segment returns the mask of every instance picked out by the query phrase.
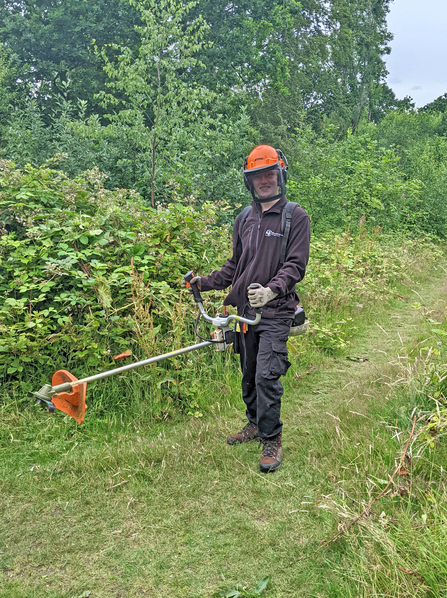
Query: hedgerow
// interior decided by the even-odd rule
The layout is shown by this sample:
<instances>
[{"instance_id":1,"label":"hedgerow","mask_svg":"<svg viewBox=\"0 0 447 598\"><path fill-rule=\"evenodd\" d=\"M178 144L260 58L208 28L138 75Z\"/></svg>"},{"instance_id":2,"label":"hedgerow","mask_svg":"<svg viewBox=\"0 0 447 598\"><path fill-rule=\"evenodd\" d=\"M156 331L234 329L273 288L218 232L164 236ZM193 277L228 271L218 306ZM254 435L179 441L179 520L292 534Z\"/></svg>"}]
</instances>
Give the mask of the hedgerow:
<instances>
[{"instance_id":1,"label":"hedgerow","mask_svg":"<svg viewBox=\"0 0 447 598\"><path fill-rule=\"evenodd\" d=\"M110 363L110 356L138 342L138 312L147 311L152 319L154 333L163 338L172 326L172 307L178 299L181 278L187 269L200 267L203 262L214 263L228 243L227 227L215 228L216 210L223 207L204 203L199 212L192 204L173 201L168 207L148 208L135 191L118 189L111 191L104 189L104 176L96 168L73 180L48 165L36 168L29 166L19 172L11 162L1 161L0 169L0 371L10 380L35 371L44 379L50 371L76 363L78 370Z\"/></svg>"}]
</instances>

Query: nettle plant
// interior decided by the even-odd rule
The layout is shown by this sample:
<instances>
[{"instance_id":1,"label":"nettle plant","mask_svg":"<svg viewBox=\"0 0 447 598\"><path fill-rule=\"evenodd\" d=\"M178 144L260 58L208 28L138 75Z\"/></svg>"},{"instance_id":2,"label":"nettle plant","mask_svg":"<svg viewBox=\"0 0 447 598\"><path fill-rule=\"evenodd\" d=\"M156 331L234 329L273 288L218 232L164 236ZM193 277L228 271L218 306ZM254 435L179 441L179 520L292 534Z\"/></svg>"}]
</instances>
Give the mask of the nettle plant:
<instances>
[{"instance_id":1,"label":"nettle plant","mask_svg":"<svg viewBox=\"0 0 447 598\"><path fill-rule=\"evenodd\" d=\"M94 169L73 180L48 165L37 168L28 166L22 171L17 170L12 162L0 161L0 371L9 378L18 379L30 374L33 368L43 377L58 368L76 366L78 371L111 363L110 356L133 344L140 353L156 352L155 341L150 349L138 341L135 312L143 303L147 305L157 333L162 340L172 329L172 313L180 293L179 282L187 269L201 266L205 258L208 267L218 262L218 255L225 252L228 242L227 227L212 227L216 220L216 207L207 203L197 210L191 201L185 205L175 200L166 207L148 208L134 191L119 189L110 192L103 187L104 175ZM135 297L135 276L141 281L140 290L144 295L137 304Z\"/></svg>"}]
</instances>

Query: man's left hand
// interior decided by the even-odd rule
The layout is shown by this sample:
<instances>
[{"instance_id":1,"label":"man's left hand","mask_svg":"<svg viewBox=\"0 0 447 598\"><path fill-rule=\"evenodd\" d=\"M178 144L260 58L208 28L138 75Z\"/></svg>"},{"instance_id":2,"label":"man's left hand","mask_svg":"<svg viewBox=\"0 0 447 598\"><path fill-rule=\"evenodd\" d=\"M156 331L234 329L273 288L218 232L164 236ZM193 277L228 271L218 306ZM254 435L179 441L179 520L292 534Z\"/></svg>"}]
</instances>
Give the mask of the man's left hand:
<instances>
[{"instance_id":1,"label":"man's left hand","mask_svg":"<svg viewBox=\"0 0 447 598\"><path fill-rule=\"evenodd\" d=\"M256 308L262 307L267 303L277 297L277 294L272 291L269 287L264 287L257 283L249 286L248 288L248 299L251 307Z\"/></svg>"}]
</instances>

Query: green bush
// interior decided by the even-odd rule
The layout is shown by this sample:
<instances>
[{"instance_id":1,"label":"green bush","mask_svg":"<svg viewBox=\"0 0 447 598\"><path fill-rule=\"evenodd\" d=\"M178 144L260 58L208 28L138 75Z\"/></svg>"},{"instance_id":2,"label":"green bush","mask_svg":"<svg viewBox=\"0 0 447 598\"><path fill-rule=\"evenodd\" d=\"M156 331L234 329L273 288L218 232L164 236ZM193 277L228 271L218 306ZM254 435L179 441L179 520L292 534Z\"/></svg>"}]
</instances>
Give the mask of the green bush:
<instances>
[{"instance_id":1,"label":"green bush","mask_svg":"<svg viewBox=\"0 0 447 598\"><path fill-rule=\"evenodd\" d=\"M428 230L423 220L422 199L420 194L421 184L418 180L405 180L398 167L399 158L392 149L385 150L367 135L349 135L343 141L331 141L325 138L318 139L306 133L297 142L299 150L297 161L293 166L291 180L288 186L288 199L299 201L307 210L311 217L313 230L318 233L324 233L330 230L345 230L349 227L356 229L365 216L368 225L381 227L385 230Z\"/></svg>"},{"instance_id":2,"label":"green bush","mask_svg":"<svg viewBox=\"0 0 447 598\"><path fill-rule=\"evenodd\" d=\"M205 203L199 212L191 205L174 202L168 208L148 209L135 191L119 190L110 191L103 188L104 176L95 169L74 180L47 165L37 168L27 166L22 173L10 162L1 161L0 168L0 368L7 378L29 376L33 368L43 380L49 371L75 364L78 371L110 363L110 355L133 346L140 352L150 352L152 347L137 342L145 335L138 332L139 321L161 339L172 336L174 308L179 299L179 281L187 269L200 267L204 260L214 265L228 243L228 229L213 227L217 206ZM185 314L177 314L177 320L185 318Z\"/></svg>"},{"instance_id":3,"label":"green bush","mask_svg":"<svg viewBox=\"0 0 447 598\"><path fill-rule=\"evenodd\" d=\"M438 137L434 137L425 143L418 143L406 152L406 176L411 180L418 180L420 184L421 210L421 216L420 228L434 235L445 237L447 233L447 206L445 200L447 192L447 139Z\"/></svg>"}]
</instances>

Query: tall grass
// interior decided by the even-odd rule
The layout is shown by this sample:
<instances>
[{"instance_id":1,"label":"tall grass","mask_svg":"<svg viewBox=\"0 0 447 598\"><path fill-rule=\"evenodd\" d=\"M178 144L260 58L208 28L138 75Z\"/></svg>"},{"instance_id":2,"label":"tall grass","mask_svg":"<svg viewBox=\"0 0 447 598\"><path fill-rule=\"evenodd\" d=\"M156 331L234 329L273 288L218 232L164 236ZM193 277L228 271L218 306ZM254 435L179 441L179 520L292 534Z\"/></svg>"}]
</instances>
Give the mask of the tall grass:
<instances>
[{"instance_id":1,"label":"tall grass","mask_svg":"<svg viewBox=\"0 0 447 598\"><path fill-rule=\"evenodd\" d=\"M397 360L391 360L386 368L381 369L379 380L389 380L395 386L388 395L386 404L371 405L367 412L372 422L372 428L363 441L369 444L369 451L361 453L360 448L350 460L345 449L343 455L349 474L344 480L343 489L338 495L329 497L321 507L329 511L339 522L337 543L344 547L343 564L336 567L340 582L337 591L327 594L333 596L391 596L400 598L421 597L442 597L447 595L447 558L446 539L447 492L445 466L447 455L445 436L447 401L445 394L445 359L447 348L444 343L446 301L442 297L434 309L425 309L425 322L419 320L420 330L412 345L400 347ZM369 388L368 396L377 396L377 389ZM398 474L393 478L389 477L396 464ZM411 432L413 419L416 423L415 432Z\"/></svg>"}]
</instances>

